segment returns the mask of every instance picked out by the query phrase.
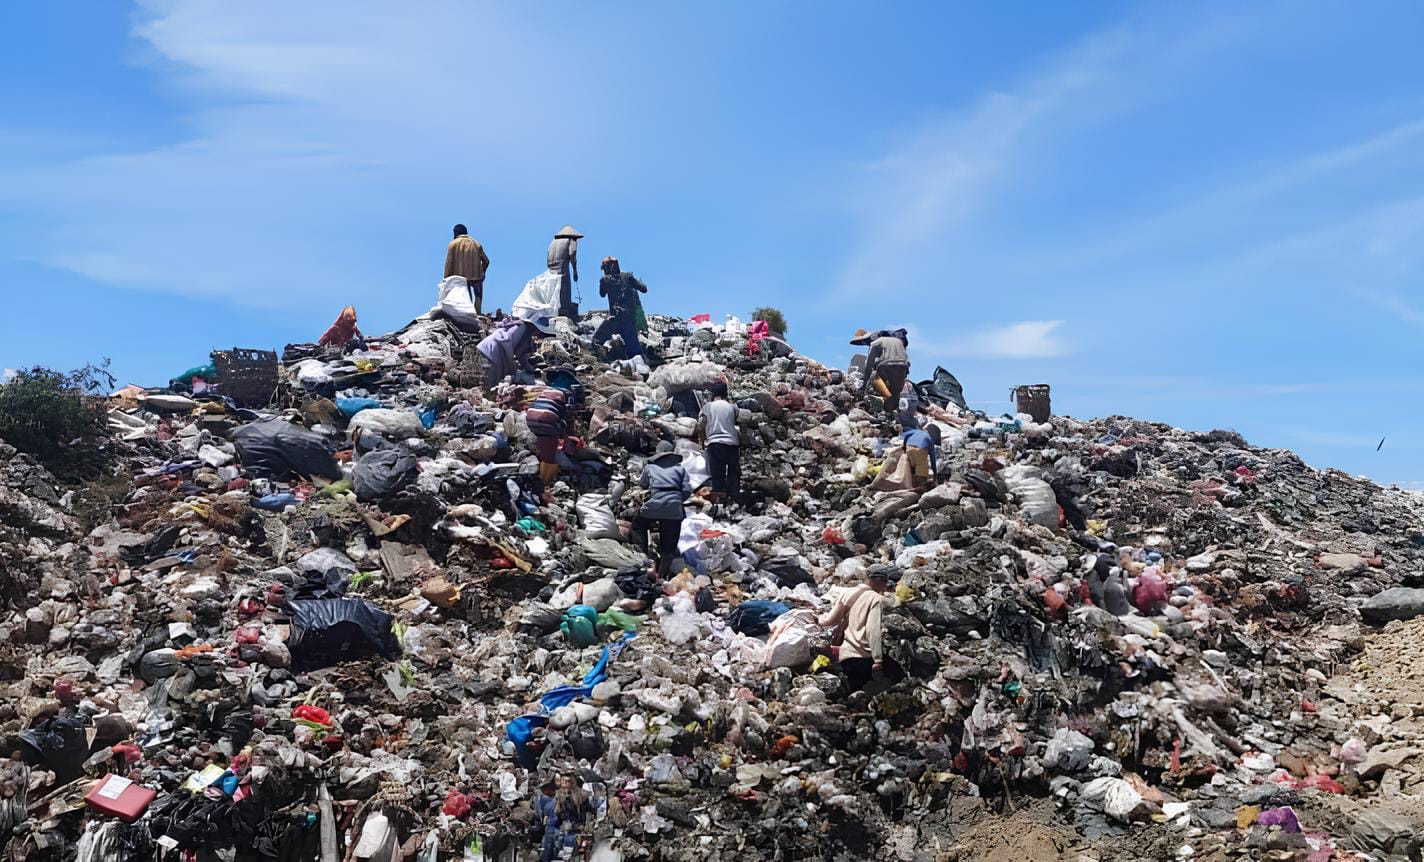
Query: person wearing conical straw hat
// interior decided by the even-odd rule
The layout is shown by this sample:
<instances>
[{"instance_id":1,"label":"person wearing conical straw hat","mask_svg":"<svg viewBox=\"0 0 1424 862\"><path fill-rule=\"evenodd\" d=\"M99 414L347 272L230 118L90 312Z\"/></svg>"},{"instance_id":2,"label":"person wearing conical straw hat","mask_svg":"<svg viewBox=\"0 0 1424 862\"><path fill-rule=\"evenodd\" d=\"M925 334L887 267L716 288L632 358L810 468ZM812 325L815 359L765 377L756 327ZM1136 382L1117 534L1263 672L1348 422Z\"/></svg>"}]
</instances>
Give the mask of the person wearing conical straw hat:
<instances>
[{"instance_id":1,"label":"person wearing conical straw hat","mask_svg":"<svg viewBox=\"0 0 1424 862\"><path fill-rule=\"evenodd\" d=\"M550 271L559 273L561 277L559 316L577 318L578 311L572 300L572 282L578 281L577 258L577 241L585 236L567 224L557 232L548 248L547 257L547 265Z\"/></svg>"}]
</instances>

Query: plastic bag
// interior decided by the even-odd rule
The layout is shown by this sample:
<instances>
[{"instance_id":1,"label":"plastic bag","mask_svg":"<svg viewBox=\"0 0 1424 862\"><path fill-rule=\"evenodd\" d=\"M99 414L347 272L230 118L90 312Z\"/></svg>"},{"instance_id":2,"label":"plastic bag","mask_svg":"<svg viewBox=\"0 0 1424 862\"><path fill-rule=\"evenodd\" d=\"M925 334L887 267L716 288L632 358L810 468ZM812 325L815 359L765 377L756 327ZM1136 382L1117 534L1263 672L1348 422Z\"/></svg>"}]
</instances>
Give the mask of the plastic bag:
<instances>
[{"instance_id":1,"label":"plastic bag","mask_svg":"<svg viewBox=\"0 0 1424 862\"><path fill-rule=\"evenodd\" d=\"M262 471L280 479L291 475L318 476L333 480L343 478L331 448L323 437L303 427L281 419L272 419L243 426L232 432L232 440L244 467Z\"/></svg>"},{"instance_id":2,"label":"plastic bag","mask_svg":"<svg viewBox=\"0 0 1424 862\"><path fill-rule=\"evenodd\" d=\"M409 485L415 479L418 472L418 463L415 456L403 450L391 448L377 450L363 455L353 468L351 477L352 487L358 499L365 501L379 499L390 495Z\"/></svg>"},{"instance_id":3,"label":"plastic bag","mask_svg":"<svg viewBox=\"0 0 1424 862\"><path fill-rule=\"evenodd\" d=\"M348 426L353 435L356 430L373 431L393 440L398 440L420 436L425 429L419 415L413 411L380 408L362 410L352 418Z\"/></svg>"},{"instance_id":4,"label":"plastic bag","mask_svg":"<svg viewBox=\"0 0 1424 862\"><path fill-rule=\"evenodd\" d=\"M720 367L710 362L685 362L663 365L654 370L648 378L650 386L661 387L671 395L692 389L706 388L722 379L723 373Z\"/></svg>"},{"instance_id":5,"label":"plastic bag","mask_svg":"<svg viewBox=\"0 0 1424 862\"><path fill-rule=\"evenodd\" d=\"M702 617L696 612L692 599L685 594L680 594L674 598L672 611L662 616L660 623L664 636L674 644L684 644L699 636L703 627Z\"/></svg>"},{"instance_id":6,"label":"plastic bag","mask_svg":"<svg viewBox=\"0 0 1424 862\"><path fill-rule=\"evenodd\" d=\"M466 326L475 326L481 321L475 310L467 279L462 276L454 275L443 279L438 286L438 297L437 306L431 311L438 311L458 324Z\"/></svg>"},{"instance_id":7,"label":"plastic bag","mask_svg":"<svg viewBox=\"0 0 1424 862\"><path fill-rule=\"evenodd\" d=\"M814 633L817 629L815 613L803 609L786 613L777 618L771 625L764 658L767 667L803 667L811 661L814 644Z\"/></svg>"},{"instance_id":8,"label":"plastic bag","mask_svg":"<svg viewBox=\"0 0 1424 862\"><path fill-rule=\"evenodd\" d=\"M576 502L576 510L586 538L592 539L605 538L618 540L622 537L607 495L595 493L581 495Z\"/></svg>"},{"instance_id":9,"label":"plastic bag","mask_svg":"<svg viewBox=\"0 0 1424 862\"><path fill-rule=\"evenodd\" d=\"M363 599L339 598L293 600L286 603L291 623L291 633L288 643L292 656L292 669L297 672L314 670L376 654L388 659L395 659L399 654L399 647L392 631L393 616Z\"/></svg>"},{"instance_id":10,"label":"plastic bag","mask_svg":"<svg viewBox=\"0 0 1424 862\"><path fill-rule=\"evenodd\" d=\"M560 290L562 278L561 273L546 270L528 281L511 307L511 317L529 321L551 321L558 316Z\"/></svg>"}]
</instances>

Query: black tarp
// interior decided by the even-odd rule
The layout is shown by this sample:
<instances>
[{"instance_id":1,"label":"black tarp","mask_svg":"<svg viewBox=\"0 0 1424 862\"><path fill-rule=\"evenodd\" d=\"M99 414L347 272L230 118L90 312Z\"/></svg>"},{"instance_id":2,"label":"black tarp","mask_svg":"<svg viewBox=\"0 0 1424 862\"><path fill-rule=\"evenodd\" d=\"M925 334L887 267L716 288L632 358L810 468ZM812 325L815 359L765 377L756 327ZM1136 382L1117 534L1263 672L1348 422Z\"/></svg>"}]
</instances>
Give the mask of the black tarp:
<instances>
[{"instance_id":1,"label":"black tarp","mask_svg":"<svg viewBox=\"0 0 1424 862\"><path fill-rule=\"evenodd\" d=\"M969 409L963 395L963 387L953 374L942 367L937 366L932 379L916 383L914 388L921 398L943 408L952 403L964 410Z\"/></svg>"},{"instance_id":2,"label":"black tarp","mask_svg":"<svg viewBox=\"0 0 1424 862\"><path fill-rule=\"evenodd\" d=\"M323 477L334 481L343 478L331 447L323 437L305 428L282 419L270 419L243 426L232 433L232 439L244 467L268 473L275 477L284 477L292 474Z\"/></svg>"}]
</instances>

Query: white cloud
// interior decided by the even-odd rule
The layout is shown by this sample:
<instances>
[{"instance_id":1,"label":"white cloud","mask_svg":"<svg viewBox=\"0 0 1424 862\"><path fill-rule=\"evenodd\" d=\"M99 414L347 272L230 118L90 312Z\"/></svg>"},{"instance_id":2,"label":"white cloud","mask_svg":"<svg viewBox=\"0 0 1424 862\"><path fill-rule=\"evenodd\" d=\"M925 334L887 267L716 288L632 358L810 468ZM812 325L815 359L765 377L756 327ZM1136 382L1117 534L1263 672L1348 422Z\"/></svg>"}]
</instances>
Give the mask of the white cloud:
<instances>
[{"instance_id":1,"label":"white cloud","mask_svg":"<svg viewBox=\"0 0 1424 862\"><path fill-rule=\"evenodd\" d=\"M106 284L281 308L299 301L344 303L357 295L425 287L444 234L456 220L487 232L497 217L547 223L550 234L636 175L666 186L687 168L677 157L686 138L701 133L698 98L676 98L679 74L647 75L602 60L618 35L612 16L567 11L560 27L511 7L436 1L398 10L323 0L297 4L264 0L237 4L141 0L132 38L179 109L185 137L158 147L0 170L0 208L26 214L17 244L31 261L76 272ZM547 238L541 231L495 260L496 278L518 285L538 270ZM638 124L638 147L622 147L629 128L620 118L657 116L659 121ZM378 240L389 252L374 263L369 246ZM516 268L515 253L530 261Z\"/></svg>"},{"instance_id":2,"label":"white cloud","mask_svg":"<svg viewBox=\"0 0 1424 862\"><path fill-rule=\"evenodd\" d=\"M1070 354L1071 348L1059 332L1065 321L1051 320L1047 321L1024 321L993 327L956 337L937 336L924 340L913 338L911 342L915 349L935 356L986 359L1038 359L1062 357Z\"/></svg>"},{"instance_id":3,"label":"white cloud","mask_svg":"<svg viewBox=\"0 0 1424 862\"><path fill-rule=\"evenodd\" d=\"M954 277L937 271L956 268L955 255L945 255L951 238L997 200L1002 192L1050 157L1047 142L1091 122L1172 93L1171 80L1237 35L1239 20L1219 18L1188 23L1178 20L1132 21L1083 39L1041 72L1008 91L989 93L966 110L923 124L881 158L867 165L854 207L862 225L835 294L842 300L862 298L865 284L907 284L909 291L939 289Z\"/></svg>"},{"instance_id":4,"label":"white cloud","mask_svg":"<svg viewBox=\"0 0 1424 862\"><path fill-rule=\"evenodd\" d=\"M0 384L10 383L18 374L17 370L12 368L4 368L0 373Z\"/></svg>"}]
</instances>

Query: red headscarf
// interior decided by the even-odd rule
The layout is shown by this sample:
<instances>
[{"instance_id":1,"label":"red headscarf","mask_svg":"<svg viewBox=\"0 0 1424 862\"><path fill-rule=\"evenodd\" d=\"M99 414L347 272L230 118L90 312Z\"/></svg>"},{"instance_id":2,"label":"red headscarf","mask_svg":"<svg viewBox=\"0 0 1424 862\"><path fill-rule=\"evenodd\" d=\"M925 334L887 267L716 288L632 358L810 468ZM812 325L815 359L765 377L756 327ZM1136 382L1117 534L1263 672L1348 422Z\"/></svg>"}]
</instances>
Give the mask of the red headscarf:
<instances>
[{"instance_id":1,"label":"red headscarf","mask_svg":"<svg viewBox=\"0 0 1424 862\"><path fill-rule=\"evenodd\" d=\"M357 320L357 315L353 306L348 306L343 309L335 322L321 337L318 343L322 346L332 346L345 347L359 331L356 326Z\"/></svg>"}]
</instances>

